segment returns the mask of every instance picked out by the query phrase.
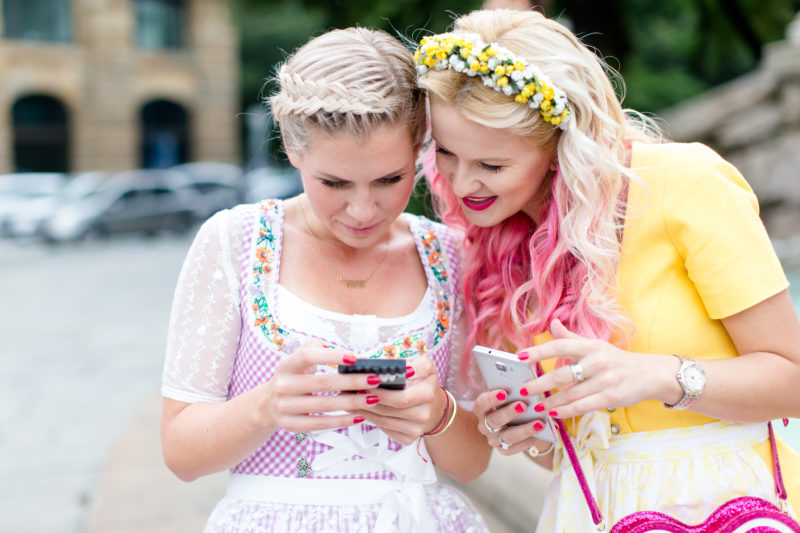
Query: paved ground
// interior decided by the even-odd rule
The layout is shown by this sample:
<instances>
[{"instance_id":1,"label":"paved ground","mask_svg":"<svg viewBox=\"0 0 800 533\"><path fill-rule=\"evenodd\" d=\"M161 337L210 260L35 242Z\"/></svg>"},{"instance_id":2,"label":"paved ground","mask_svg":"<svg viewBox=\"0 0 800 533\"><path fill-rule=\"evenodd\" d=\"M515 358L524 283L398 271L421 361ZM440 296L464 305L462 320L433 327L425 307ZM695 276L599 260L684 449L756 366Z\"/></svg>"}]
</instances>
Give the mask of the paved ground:
<instances>
[{"instance_id":1,"label":"paved ground","mask_svg":"<svg viewBox=\"0 0 800 533\"><path fill-rule=\"evenodd\" d=\"M187 533L200 531L210 509L224 491L224 473L186 484L171 475L161 461L158 427L160 403L159 387L167 320L174 284L190 239L166 236L155 239L126 239L53 249L33 244L26 246L0 241L0 531L35 533ZM549 474L535 468L524 457L506 458L495 455L488 473L465 489L486 516L493 533L531 532ZM800 449L800 426L796 420L786 433L796 448ZM794 288L800 284L800 261L792 262Z\"/></svg>"}]
</instances>

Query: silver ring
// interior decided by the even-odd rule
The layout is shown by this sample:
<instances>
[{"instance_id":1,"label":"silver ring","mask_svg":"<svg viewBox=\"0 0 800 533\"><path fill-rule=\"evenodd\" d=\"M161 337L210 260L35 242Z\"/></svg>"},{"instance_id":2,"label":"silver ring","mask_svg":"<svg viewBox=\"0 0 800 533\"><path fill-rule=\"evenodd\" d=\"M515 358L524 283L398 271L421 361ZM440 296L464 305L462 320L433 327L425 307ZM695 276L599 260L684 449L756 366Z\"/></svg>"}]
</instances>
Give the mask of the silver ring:
<instances>
[{"instance_id":1,"label":"silver ring","mask_svg":"<svg viewBox=\"0 0 800 533\"><path fill-rule=\"evenodd\" d=\"M570 371L571 369L574 383L579 383L585 379L582 367L578 362L573 364L569 365Z\"/></svg>"},{"instance_id":2,"label":"silver ring","mask_svg":"<svg viewBox=\"0 0 800 533\"><path fill-rule=\"evenodd\" d=\"M508 450L512 445L513 444L507 442L502 439L502 434L501 432L498 436L498 441L499 445L502 450Z\"/></svg>"},{"instance_id":3,"label":"silver ring","mask_svg":"<svg viewBox=\"0 0 800 533\"><path fill-rule=\"evenodd\" d=\"M495 428L489 425L488 421L486 417L485 416L483 421L485 428L491 433L496 433L502 429L502 427Z\"/></svg>"}]
</instances>

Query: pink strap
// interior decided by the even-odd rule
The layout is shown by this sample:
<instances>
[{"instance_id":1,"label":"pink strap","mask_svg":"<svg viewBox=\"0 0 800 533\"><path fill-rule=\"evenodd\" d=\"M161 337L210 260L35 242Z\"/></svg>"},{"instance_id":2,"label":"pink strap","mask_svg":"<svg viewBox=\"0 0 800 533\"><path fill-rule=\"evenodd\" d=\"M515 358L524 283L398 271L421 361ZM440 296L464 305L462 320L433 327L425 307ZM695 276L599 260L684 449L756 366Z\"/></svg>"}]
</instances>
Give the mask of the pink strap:
<instances>
[{"instance_id":1,"label":"pink strap","mask_svg":"<svg viewBox=\"0 0 800 533\"><path fill-rule=\"evenodd\" d=\"M603 521L603 517L595 498L587 482L570 437L562 420L554 419L555 424L576 476L595 525L600 526ZM767 423L772 452L775 489L778 499L785 503L787 496L782 477L774 432L771 421ZM536 376L540 377L543 373L541 366L538 361L535 365ZM548 390L544 394L546 398L551 395Z\"/></svg>"},{"instance_id":2,"label":"pink strap","mask_svg":"<svg viewBox=\"0 0 800 533\"><path fill-rule=\"evenodd\" d=\"M787 494L783 482L776 442L774 435L773 427L770 420L768 423L768 428L771 446L773 462L774 481L776 494L779 499L786 501L787 499Z\"/></svg>"}]
</instances>

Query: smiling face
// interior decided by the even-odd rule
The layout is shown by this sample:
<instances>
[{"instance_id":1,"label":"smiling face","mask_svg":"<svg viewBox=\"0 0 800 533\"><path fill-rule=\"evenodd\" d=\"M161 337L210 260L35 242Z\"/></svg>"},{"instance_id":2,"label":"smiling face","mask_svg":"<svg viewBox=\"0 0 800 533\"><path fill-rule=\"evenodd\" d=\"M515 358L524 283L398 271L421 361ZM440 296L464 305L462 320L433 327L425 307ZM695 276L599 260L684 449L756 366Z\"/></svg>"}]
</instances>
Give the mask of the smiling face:
<instances>
[{"instance_id":1,"label":"smiling face","mask_svg":"<svg viewBox=\"0 0 800 533\"><path fill-rule=\"evenodd\" d=\"M366 248L385 241L391 226L407 205L414 183L416 149L404 124L382 126L363 137L348 134L328 135L317 129L309 136L308 149L300 155L289 151L290 162L299 170L310 207L309 222L320 238L336 241L353 248Z\"/></svg>"},{"instance_id":2,"label":"smiling face","mask_svg":"<svg viewBox=\"0 0 800 533\"><path fill-rule=\"evenodd\" d=\"M546 193L544 185L550 182L554 153L538 149L522 136L500 129L490 128L465 118L453 107L433 97L430 104L433 138L436 143L436 162L439 172L449 181L465 215L472 224L484 227L495 225L521 211L537 222L538 212Z\"/></svg>"}]
</instances>

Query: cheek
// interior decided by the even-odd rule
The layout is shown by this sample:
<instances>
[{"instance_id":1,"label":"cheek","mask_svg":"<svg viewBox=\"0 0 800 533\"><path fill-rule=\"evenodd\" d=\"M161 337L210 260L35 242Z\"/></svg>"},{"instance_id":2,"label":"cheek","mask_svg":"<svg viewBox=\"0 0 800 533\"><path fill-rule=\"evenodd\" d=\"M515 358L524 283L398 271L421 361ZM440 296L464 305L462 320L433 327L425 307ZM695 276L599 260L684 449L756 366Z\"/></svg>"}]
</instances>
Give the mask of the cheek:
<instances>
[{"instance_id":1,"label":"cheek","mask_svg":"<svg viewBox=\"0 0 800 533\"><path fill-rule=\"evenodd\" d=\"M436 167L440 174L449 180L451 180L453 175L454 165L452 158L441 154L437 154L435 159L436 163Z\"/></svg>"}]
</instances>

